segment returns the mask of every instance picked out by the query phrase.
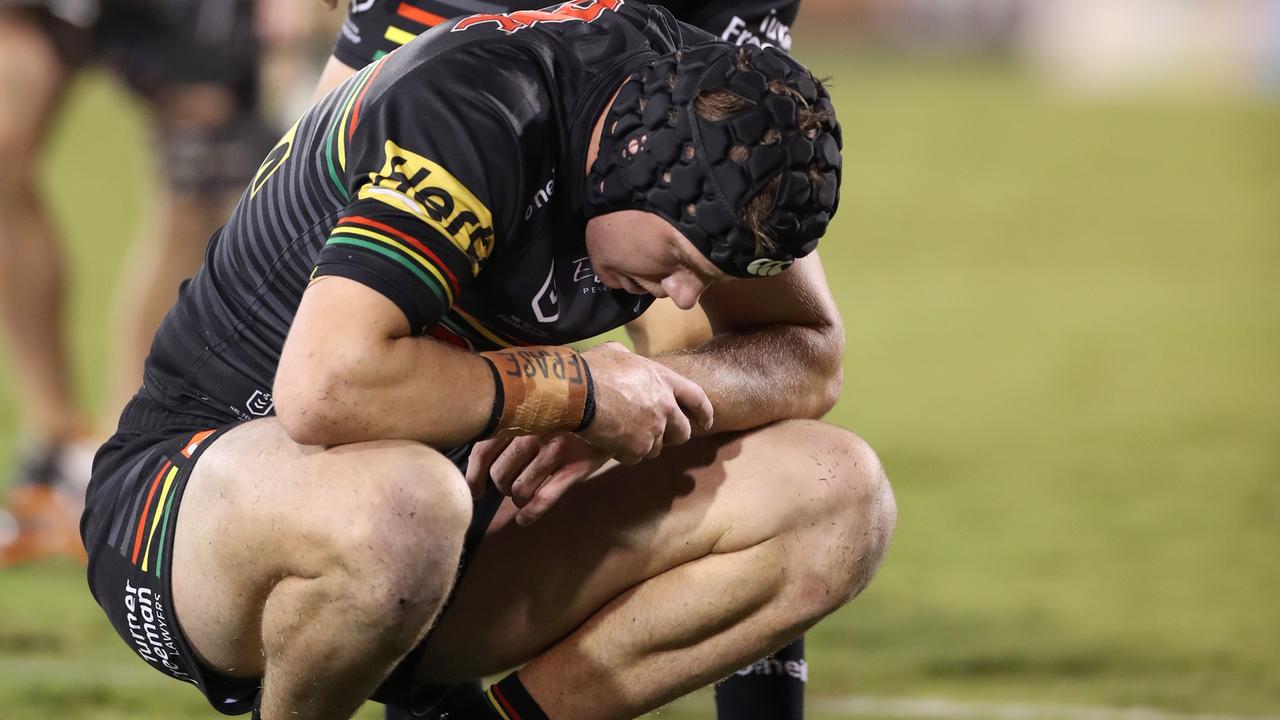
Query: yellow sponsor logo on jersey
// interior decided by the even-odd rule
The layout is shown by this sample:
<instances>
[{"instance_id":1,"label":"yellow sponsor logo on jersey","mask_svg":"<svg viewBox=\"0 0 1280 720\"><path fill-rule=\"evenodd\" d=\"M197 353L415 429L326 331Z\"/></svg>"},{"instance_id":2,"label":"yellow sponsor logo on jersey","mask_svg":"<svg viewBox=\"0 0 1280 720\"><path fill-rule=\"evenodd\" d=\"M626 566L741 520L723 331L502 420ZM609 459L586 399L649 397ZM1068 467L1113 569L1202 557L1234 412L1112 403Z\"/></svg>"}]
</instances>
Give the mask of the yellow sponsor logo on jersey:
<instances>
[{"instance_id":1,"label":"yellow sponsor logo on jersey","mask_svg":"<svg viewBox=\"0 0 1280 720\"><path fill-rule=\"evenodd\" d=\"M360 189L358 197L362 199L374 199L414 216L441 232L470 258L473 273L479 273L480 264L492 253L494 238L491 212L470 190L440 165L420 155L404 149L388 139L385 144L385 162L380 172L369 174L369 182Z\"/></svg>"},{"instance_id":2,"label":"yellow sponsor logo on jersey","mask_svg":"<svg viewBox=\"0 0 1280 720\"><path fill-rule=\"evenodd\" d=\"M255 196L261 188L270 178L285 162L289 157L300 119L285 134L273 149L267 155L254 177L251 186L250 198Z\"/></svg>"}]
</instances>

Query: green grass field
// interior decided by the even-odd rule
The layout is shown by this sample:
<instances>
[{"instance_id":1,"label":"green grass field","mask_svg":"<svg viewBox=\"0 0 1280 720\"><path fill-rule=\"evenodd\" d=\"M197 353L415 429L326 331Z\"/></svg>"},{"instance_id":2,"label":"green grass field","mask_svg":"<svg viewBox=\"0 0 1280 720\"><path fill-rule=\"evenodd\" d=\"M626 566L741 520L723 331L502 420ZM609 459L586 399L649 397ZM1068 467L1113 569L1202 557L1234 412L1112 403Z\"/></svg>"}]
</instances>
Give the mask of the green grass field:
<instances>
[{"instance_id":1,"label":"green grass field","mask_svg":"<svg viewBox=\"0 0 1280 720\"><path fill-rule=\"evenodd\" d=\"M846 183L840 217L822 252L849 331L845 393L831 420L857 429L880 451L898 492L902 516L890 560L868 593L810 634L812 698L850 694L1151 707L1180 712L1280 715L1280 159L1280 105L1180 96L1081 101L1063 98L1006 66L818 57L813 64L834 77L846 144ZM76 567L49 565L0 573L0 718L216 718L193 690L167 680L133 657L101 618ZM56 134L47 182L68 237L75 278L72 311L78 370L87 403L102 402L108 300L124 247L137 219L144 141L138 118L101 79L84 84ZM10 382L0 388L0 466L10 457L19 430ZM675 720L710 717L705 694L664 713Z\"/></svg>"}]
</instances>

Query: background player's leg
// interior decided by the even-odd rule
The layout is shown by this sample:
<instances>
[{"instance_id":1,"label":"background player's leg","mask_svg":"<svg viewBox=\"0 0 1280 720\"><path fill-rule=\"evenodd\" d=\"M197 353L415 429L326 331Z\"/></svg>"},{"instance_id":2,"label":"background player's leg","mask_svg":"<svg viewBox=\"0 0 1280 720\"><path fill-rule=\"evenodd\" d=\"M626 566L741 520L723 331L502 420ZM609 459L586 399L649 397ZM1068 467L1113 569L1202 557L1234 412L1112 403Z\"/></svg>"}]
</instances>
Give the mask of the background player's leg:
<instances>
[{"instance_id":1,"label":"background player's leg","mask_svg":"<svg viewBox=\"0 0 1280 720\"><path fill-rule=\"evenodd\" d=\"M197 461L179 507L170 575L177 619L192 645L206 663L223 672L248 677L265 675L261 705L264 720L297 716L318 720L349 717L428 629L453 584L472 501L461 474L445 457L425 446L407 441L352 444L326 450L293 444L273 417L238 426L219 438Z\"/></svg>"},{"instance_id":2,"label":"background player's leg","mask_svg":"<svg viewBox=\"0 0 1280 720\"><path fill-rule=\"evenodd\" d=\"M124 406L141 385L143 365L157 327L176 299L179 285L197 271L210 236L223 223L266 148L260 137L238 137L247 112L233 88L216 84L192 84L164 89L151 99L158 170L148 220L133 245L122 276L116 310L120 341L116 344L113 381L114 411ZM246 126L248 136L258 132L256 127Z\"/></svg>"},{"instance_id":3,"label":"background player's leg","mask_svg":"<svg viewBox=\"0 0 1280 720\"><path fill-rule=\"evenodd\" d=\"M38 188L40 155L50 123L68 84L71 70L61 57L43 21L32 11L0 8L0 258L0 313L28 428L40 440L54 443L71 439L85 430L83 416L75 404L63 330L64 277L59 240Z\"/></svg>"},{"instance_id":4,"label":"background player's leg","mask_svg":"<svg viewBox=\"0 0 1280 720\"><path fill-rule=\"evenodd\" d=\"M56 21L39 15L34 10L0 9L0 259L0 320L14 370L13 375L32 445L23 453L7 495L7 509L1 512L12 516L17 532L0 543L0 566L55 555L84 556L78 533L78 522L92 454L80 439L88 432L88 422L76 403L64 331L65 278L60 242L38 187L41 150L72 73L72 65L59 52L52 34Z\"/></svg>"},{"instance_id":5,"label":"background player's leg","mask_svg":"<svg viewBox=\"0 0 1280 720\"><path fill-rule=\"evenodd\" d=\"M136 392L155 329L176 299L180 283L197 271L210 236L223 222L277 135L267 130L257 115L257 64L260 48L254 26L253 0L168 0L122 14L100 33L121 75L149 106L155 154L155 182L147 220L121 276L116 311L121 340L114 349L113 394L117 410Z\"/></svg>"},{"instance_id":6,"label":"background player's leg","mask_svg":"<svg viewBox=\"0 0 1280 720\"><path fill-rule=\"evenodd\" d=\"M509 522L509 508L497 519L430 641L420 667L422 680L439 682L484 675L527 662L519 676L550 717L595 720L632 717L726 675L780 647L855 595L870 579L883 557L896 515L892 495L874 453L852 433L816 422L789 422L739 436L697 440L638 466L614 468L572 490L550 513L526 529Z\"/></svg>"}]
</instances>

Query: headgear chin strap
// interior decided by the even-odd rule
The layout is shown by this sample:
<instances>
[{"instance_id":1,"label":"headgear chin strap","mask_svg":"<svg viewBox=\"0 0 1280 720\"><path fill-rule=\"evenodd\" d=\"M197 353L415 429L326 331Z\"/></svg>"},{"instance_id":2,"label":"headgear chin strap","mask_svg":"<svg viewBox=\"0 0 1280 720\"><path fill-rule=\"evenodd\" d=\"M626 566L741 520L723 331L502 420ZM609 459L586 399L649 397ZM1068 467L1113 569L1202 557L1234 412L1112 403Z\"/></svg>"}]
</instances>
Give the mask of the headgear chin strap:
<instances>
[{"instance_id":1,"label":"headgear chin strap","mask_svg":"<svg viewBox=\"0 0 1280 720\"><path fill-rule=\"evenodd\" d=\"M670 222L721 270L740 277L775 275L814 249L837 208L840 177L840 132L829 97L802 65L775 49L710 42L662 57L634 72L608 110L597 157L589 173L586 214L590 217L622 209L637 209L656 213ZM696 114L694 101L702 92L723 89L748 100L751 106L720 121L704 120ZM779 178L775 205L763 226L772 243L762 244L741 217L749 201L775 178ZM799 111L805 106L829 119L807 134L799 126ZM768 86L775 81L783 83L790 92L776 92ZM747 61L739 67L740 52Z\"/></svg>"}]
</instances>

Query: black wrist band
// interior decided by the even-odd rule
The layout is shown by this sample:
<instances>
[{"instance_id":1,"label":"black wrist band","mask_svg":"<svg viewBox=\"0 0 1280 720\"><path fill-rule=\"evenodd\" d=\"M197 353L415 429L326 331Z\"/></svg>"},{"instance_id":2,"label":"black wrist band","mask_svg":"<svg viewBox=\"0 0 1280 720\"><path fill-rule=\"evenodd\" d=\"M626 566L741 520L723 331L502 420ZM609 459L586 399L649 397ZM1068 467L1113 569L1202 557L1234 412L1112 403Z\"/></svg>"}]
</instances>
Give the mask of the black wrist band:
<instances>
[{"instance_id":1,"label":"black wrist band","mask_svg":"<svg viewBox=\"0 0 1280 720\"><path fill-rule=\"evenodd\" d=\"M490 369L495 388L492 408L490 416L483 430L470 442L477 442L493 435L497 430L505 408L505 390L496 365L487 357L481 355Z\"/></svg>"},{"instance_id":2,"label":"black wrist band","mask_svg":"<svg viewBox=\"0 0 1280 720\"><path fill-rule=\"evenodd\" d=\"M580 432L586 429L590 424L594 418L596 407L594 396L594 384L590 369L585 358L580 353L578 357L587 380L587 389L582 421L572 432Z\"/></svg>"}]
</instances>

